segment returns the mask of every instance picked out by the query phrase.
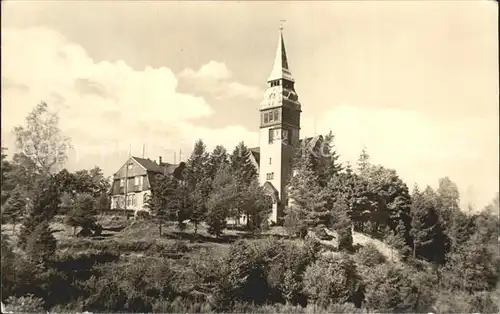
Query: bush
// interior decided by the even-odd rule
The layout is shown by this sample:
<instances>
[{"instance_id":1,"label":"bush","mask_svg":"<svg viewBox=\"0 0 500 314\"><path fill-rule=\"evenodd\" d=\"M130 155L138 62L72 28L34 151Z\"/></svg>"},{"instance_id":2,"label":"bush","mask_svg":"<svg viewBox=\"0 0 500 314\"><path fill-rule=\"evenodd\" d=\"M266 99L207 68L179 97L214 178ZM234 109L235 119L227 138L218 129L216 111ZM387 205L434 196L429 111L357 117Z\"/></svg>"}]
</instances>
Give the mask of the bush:
<instances>
[{"instance_id":1,"label":"bush","mask_svg":"<svg viewBox=\"0 0 500 314\"><path fill-rule=\"evenodd\" d=\"M353 302L359 307L363 298L362 295L362 282L357 272L355 264L347 254L337 254L320 257L315 263L307 267L304 276L304 290L310 300L319 305L324 306L333 303L338 303Z\"/></svg>"},{"instance_id":2,"label":"bush","mask_svg":"<svg viewBox=\"0 0 500 314\"><path fill-rule=\"evenodd\" d=\"M176 274L172 269L170 264L160 260L148 260L147 264L142 260L132 260L126 263L104 265L99 268L100 272L99 276L94 276L85 282L84 287L86 297L83 303L83 308L87 310L99 312L121 311L122 312L153 312L153 306L158 299L169 300L173 300L177 295L174 288L176 284L175 280Z\"/></svg>"},{"instance_id":3,"label":"bush","mask_svg":"<svg viewBox=\"0 0 500 314\"><path fill-rule=\"evenodd\" d=\"M146 220L150 218L150 213L148 211L144 210L140 210L136 212L135 217L138 220Z\"/></svg>"},{"instance_id":4,"label":"bush","mask_svg":"<svg viewBox=\"0 0 500 314\"><path fill-rule=\"evenodd\" d=\"M334 236L329 235L325 230L326 227L323 225L321 225L317 227L315 231L315 235L318 239L322 240L326 240L328 241L334 238L332 237Z\"/></svg>"},{"instance_id":5,"label":"bush","mask_svg":"<svg viewBox=\"0 0 500 314\"><path fill-rule=\"evenodd\" d=\"M5 306L6 311L16 313L37 313L44 312L44 303L43 299L35 297L33 294L28 294L21 297L16 297L10 296L5 302Z\"/></svg>"},{"instance_id":6,"label":"bush","mask_svg":"<svg viewBox=\"0 0 500 314\"><path fill-rule=\"evenodd\" d=\"M435 311L439 313L498 313L499 307L492 299L490 294L487 292L477 292L473 294L469 294L463 291L441 291L437 297L435 305Z\"/></svg>"},{"instance_id":7,"label":"bush","mask_svg":"<svg viewBox=\"0 0 500 314\"><path fill-rule=\"evenodd\" d=\"M370 243L368 243L368 244L360 248L357 253L357 256L362 264L363 265L370 267L377 265L382 264L386 262L386 259L384 255L378 250L374 244Z\"/></svg>"},{"instance_id":8,"label":"bush","mask_svg":"<svg viewBox=\"0 0 500 314\"><path fill-rule=\"evenodd\" d=\"M437 287L436 277L428 273L420 272L413 269L407 269L390 264L383 264L371 268L369 271L365 272L366 294L367 302L370 309L374 309L385 312L415 312L430 311L431 307L434 302L434 287Z\"/></svg>"}]
</instances>

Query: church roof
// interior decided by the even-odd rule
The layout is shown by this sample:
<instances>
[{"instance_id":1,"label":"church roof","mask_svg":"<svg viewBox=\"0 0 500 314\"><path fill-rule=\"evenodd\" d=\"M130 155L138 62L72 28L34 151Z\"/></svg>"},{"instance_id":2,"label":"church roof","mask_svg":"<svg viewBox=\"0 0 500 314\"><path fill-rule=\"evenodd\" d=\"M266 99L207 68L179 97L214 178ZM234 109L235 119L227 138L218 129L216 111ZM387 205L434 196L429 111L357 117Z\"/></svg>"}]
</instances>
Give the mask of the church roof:
<instances>
[{"instance_id":1,"label":"church roof","mask_svg":"<svg viewBox=\"0 0 500 314\"><path fill-rule=\"evenodd\" d=\"M273 68L269 77L268 82L280 79L285 79L293 82L294 80L291 73L289 69L286 51L284 42L283 37L282 29L280 29L277 49Z\"/></svg>"},{"instance_id":2,"label":"church roof","mask_svg":"<svg viewBox=\"0 0 500 314\"><path fill-rule=\"evenodd\" d=\"M323 139L323 138L322 134L317 136L304 138L305 139L300 139L299 143L299 147L303 145L303 143L305 143L311 147L315 147L318 143L318 141ZM254 148L249 148L249 150L251 154L257 165L260 165L260 147L252 147Z\"/></svg>"}]
</instances>

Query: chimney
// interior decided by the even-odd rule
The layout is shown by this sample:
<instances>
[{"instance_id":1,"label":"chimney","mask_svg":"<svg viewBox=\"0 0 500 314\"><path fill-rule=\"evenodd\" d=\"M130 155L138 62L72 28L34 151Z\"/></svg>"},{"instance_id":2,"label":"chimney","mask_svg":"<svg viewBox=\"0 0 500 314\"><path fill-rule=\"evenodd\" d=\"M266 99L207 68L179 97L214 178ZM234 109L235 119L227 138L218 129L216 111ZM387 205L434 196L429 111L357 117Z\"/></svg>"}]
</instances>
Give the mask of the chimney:
<instances>
[{"instance_id":1,"label":"chimney","mask_svg":"<svg viewBox=\"0 0 500 314\"><path fill-rule=\"evenodd\" d=\"M163 164L162 163L162 158L163 157L159 156L159 165Z\"/></svg>"}]
</instances>

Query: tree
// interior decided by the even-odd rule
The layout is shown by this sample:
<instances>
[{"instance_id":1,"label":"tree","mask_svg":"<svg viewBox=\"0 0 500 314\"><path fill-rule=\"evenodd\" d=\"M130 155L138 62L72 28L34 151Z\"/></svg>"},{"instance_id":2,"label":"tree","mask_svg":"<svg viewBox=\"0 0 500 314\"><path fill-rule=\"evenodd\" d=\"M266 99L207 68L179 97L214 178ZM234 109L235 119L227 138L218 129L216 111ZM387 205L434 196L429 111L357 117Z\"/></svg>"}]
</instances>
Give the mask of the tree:
<instances>
[{"instance_id":1,"label":"tree","mask_svg":"<svg viewBox=\"0 0 500 314\"><path fill-rule=\"evenodd\" d=\"M13 234L15 231L15 226L18 221L24 214L26 207L26 195L18 185L13 191L4 206L4 209L2 213L2 220L5 219L12 223L12 228Z\"/></svg>"},{"instance_id":2,"label":"tree","mask_svg":"<svg viewBox=\"0 0 500 314\"><path fill-rule=\"evenodd\" d=\"M12 173L14 168L12 164L7 159L6 148L2 147L1 150L1 166L0 170L1 174L1 204L3 205L8 198L11 192L16 186L14 178L12 177Z\"/></svg>"},{"instance_id":3,"label":"tree","mask_svg":"<svg viewBox=\"0 0 500 314\"><path fill-rule=\"evenodd\" d=\"M27 239L40 223L45 222L49 222L56 214L60 206L60 191L56 181L53 175L47 176L49 177L39 179L34 185L34 189L27 205L27 215L24 217L19 237L19 245L23 248L25 247Z\"/></svg>"},{"instance_id":4,"label":"tree","mask_svg":"<svg viewBox=\"0 0 500 314\"><path fill-rule=\"evenodd\" d=\"M221 145L217 145L209 156L208 158L207 165L207 171L208 177L212 180L214 179L217 172L223 165L227 165L229 162L229 156L226 149Z\"/></svg>"},{"instance_id":5,"label":"tree","mask_svg":"<svg viewBox=\"0 0 500 314\"><path fill-rule=\"evenodd\" d=\"M368 188L368 181L351 171L351 170L348 166L345 170L332 177L326 186L328 203L328 206L334 213L335 209L339 204L344 203L346 212L353 224L356 231L363 231L364 224L370 219L376 204L375 194L370 192Z\"/></svg>"},{"instance_id":6,"label":"tree","mask_svg":"<svg viewBox=\"0 0 500 314\"><path fill-rule=\"evenodd\" d=\"M314 150L315 158L317 159L315 173L317 174L320 186L324 187L327 185L331 178L339 174L340 171L342 171L342 166L338 160L339 156L335 147L334 142L335 135L331 131L319 140L320 144L319 149Z\"/></svg>"},{"instance_id":7,"label":"tree","mask_svg":"<svg viewBox=\"0 0 500 314\"><path fill-rule=\"evenodd\" d=\"M52 230L51 230L47 221L44 221L36 226L34 230L29 236L27 240L25 249L30 262L38 264L44 264L48 261L53 258L56 250L57 243Z\"/></svg>"},{"instance_id":8,"label":"tree","mask_svg":"<svg viewBox=\"0 0 500 314\"><path fill-rule=\"evenodd\" d=\"M230 166L238 181L238 184L244 187L248 187L257 176L257 170L250 160L250 152L247 147L243 142L240 142L235 148L233 152L230 157Z\"/></svg>"},{"instance_id":9,"label":"tree","mask_svg":"<svg viewBox=\"0 0 500 314\"><path fill-rule=\"evenodd\" d=\"M314 263L306 268L304 275L304 290L308 297L317 304L324 306L334 303L344 303L348 302L355 303L360 306L361 300L362 282L357 272L356 266L352 259L346 254L330 256L322 256Z\"/></svg>"},{"instance_id":10,"label":"tree","mask_svg":"<svg viewBox=\"0 0 500 314\"><path fill-rule=\"evenodd\" d=\"M235 206L235 211L231 214L235 219L238 224L242 213L242 209L244 206L244 198L243 194L245 194L247 190L250 186L257 178L257 170L253 164L250 159L250 152L247 147L242 141L235 148L230 157L230 167L236 179L237 183L237 190L242 196L238 198L237 203Z\"/></svg>"},{"instance_id":11,"label":"tree","mask_svg":"<svg viewBox=\"0 0 500 314\"><path fill-rule=\"evenodd\" d=\"M179 188L179 181L172 176L159 174L154 178L154 182L151 186L151 195L147 202L147 206L155 217L159 227L159 234L162 235L162 226L165 221L175 216L179 216L179 212L183 207L183 201L180 197Z\"/></svg>"},{"instance_id":12,"label":"tree","mask_svg":"<svg viewBox=\"0 0 500 314\"><path fill-rule=\"evenodd\" d=\"M189 217L195 226L195 232L197 232L197 226L203 219L207 211L206 202L210 191L211 181L209 175L209 156L206 151L206 147L202 140L198 140L195 144L193 151L187 162L185 173L186 191L190 196L185 200L189 203L185 205L191 208Z\"/></svg>"},{"instance_id":13,"label":"tree","mask_svg":"<svg viewBox=\"0 0 500 314\"><path fill-rule=\"evenodd\" d=\"M257 179L255 179L246 190L239 194L239 198L241 198L242 208L243 212L247 215L247 225L253 233L256 229L261 229L264 223L266 223L269 216L271 212L272 204L272 200L270 196L266 194L263 187L259 183Z\"/></svg>"},{"instance_id":14,"label":"tree","mask_svg":"<svg viewBox=\"0 0 500 314\"><path fill-rule=\"evenodd\" d=\"M411 225L412 227L410 233L413 239L413 257L416 259L417 255L424 258L429 261L435 262L439 264L443 264L445 260L446 248L447 239L446 239L437 210L433 201L433 194L429 194L428 189L421 194L417 189L412 196L411 217L412 215Z\"/></svg>"},{"instance_id":15,"label":"tree","mask_svg":"<svg viewBox=\"0 0 500 314\"><path fill-rule=\"evenodd\" d=\"M66 217L66 223L73 227L73 231L74 235L77 227L81 227L87 235L89 233L90 229L92 229L96 222L96 218L95 217L96 213L94 205L94 198L89 194L78 194L72 207L70 211Z\"/></svg>"},{"instance_id":16,"label":"tree","mask_svg":"<svg viewBox=\"0 0 500 314\"><path fill-rule=\"evenodd\" d=\"M239 195L237 185L237 180L228 166L223 166L217 173L213 182L212 191L208 198L207 202L208 214L207 212L206 222L209 227L209 232L219 237L226 224L226 220L230 212L235 207Z\"/></svg>"},{"instance_id":17,"label":"tree","mask_svg":"<svg viewBox=\"0 0 500 314\"><path fill-rule=\"evenodd\" d=\"M298 216L303 217L305 223L310 226L314 226L319 224L330 225L331 223L331 214L327 207L327 200L325 190L318 184L318 178L311 169L312 161L309 155L305 155L304 157L298 160L295 168L297 171L290 181L288 188L288 193L290 201L290 205L291 211L298 211Z\"/></svg>"},{"instance_id":18,"label":"tree","mask_svg":"<svg viewBox=\"0 0 500 314\"><path fill-rule=\"evenodd\" d=\"M499 216L500 214L499 195L498 191L491 202L491 203L486 206L484 210L489 214L493 216Z\"/></svg>"},{"instance_id":19,"label":"tree","mask_svg":"<svg viewBox=\"0 0 500 314\"><path fill-rule=\"evenodd\" d=\"M408 187L399 177L395 170L385 168L381 166L373 166L364 171L368 181L368 187L369 193L373 196L374 206L371 219L374 223L375 231L383 230L384 225L388 225L393 230L400 226L399 231L403 233L402 235L409 245L411 241L409 233L411 226L410 210L411 202L411 198Z\"/></svg>"},{"instance_id":20,"label":"tree","mask_svg":"<svg viewBox=\"0 0 500 314\"><path fill-rule=\"evenodd\" d=\"M48 110L46 102L42 102L35 107L33 111L28 114L25 126L18 126L13 129L16 137L16 147L20 150L22 155L32 160L37 169L38 173L51 173L60 165L64 163L67 157L67 151L70 146L70 139L64 136L58 126L59 120L57 113L53 113Z\"/></svg>"},{"instance_id":21,"label":"tree","mask_svg":"<svg viewBox=\"0 0 500 314\"><path fill-rule=\"evenodd\" d=\"M338 238L338 248L341 250L345 250L350 251L353 247L352 222L348 214L348 209L345 201L339 200L333 205L332 217L333 225L333 229L337 232Z\"/></svg>"},{"instance_id":22,"label":"tree","mask_svg":"<svg viewBox=\"0 0 500 314\"><path fill-rule=\"evenodd\" d=\"M370 157L367 151L367 149L365 146L362 150L358 159L357 168L358 172L360 175L364 175L366 172L371 166L370 161Z\"/></svg>"},{"instance_id":23,"label":"tree","mask_svg":"<svg viewBox=\"0 0 500 314\"><path fill-rule=\"evenodd\" d=\"M40 174L34 161L27 156L20 153L15 153L11 163L12 167L12 171L9 173L9 177L16 185L20 185L27 193L29 197L35 187L36 182L41 179L41 174Z\"/></svg>"},{"instance_id":24,"label":"tree","mask_svg":"<svg viewBox=\"0 0 500 314\"><path fill-rule=\"evenodd\" d=\"M211 193L212 187L212 180L208 177L201 177L196 183L193 191L189 191L189 196L191 211L189 216L190 220L194 225L194 233L197 234L198 226L201 222L205 220L207 213L207 199Z\"/></svg>"},{"instance_id":25,"label":"tree","mask_svg":"<svg viewBox=\"0 0 500 314\"><path fill-rule=\"evenodd\" d=\"M1 233L1 254L0 256L1 260L0 264L1 268L0 276L1 274L1 294L2 300L11 295L17 280L15 270L16 259L17 259L12 247L9 236L2 230Z\"/></svg>"}]
</instances>

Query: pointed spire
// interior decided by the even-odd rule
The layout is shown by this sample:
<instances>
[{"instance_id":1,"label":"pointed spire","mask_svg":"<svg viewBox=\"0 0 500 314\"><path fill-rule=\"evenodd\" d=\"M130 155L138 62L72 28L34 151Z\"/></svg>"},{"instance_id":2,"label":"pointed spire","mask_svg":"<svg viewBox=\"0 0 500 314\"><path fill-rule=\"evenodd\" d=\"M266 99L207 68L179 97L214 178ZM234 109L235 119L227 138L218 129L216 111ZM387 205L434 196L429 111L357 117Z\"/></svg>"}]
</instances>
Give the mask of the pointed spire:
<instances>
[{"instance_id":1,"label":"pointed spire","mask_svg":"<svg viewBox=\"0 0 500 314\"><path fill-rule=\"evenodd\" d=\"M289 69L288 63L285 46L283 36L283 26L281 26L279 33L278 45L276 53L274 65L271 73L268 79L268 82L280 79L285 79L290 81L294 81L291 73Z\"/></svg>"}]
</instances>

